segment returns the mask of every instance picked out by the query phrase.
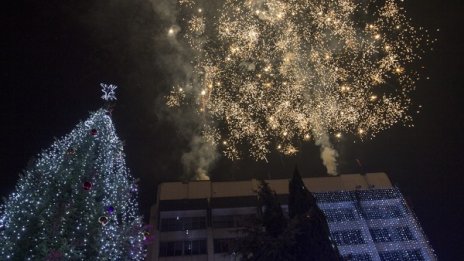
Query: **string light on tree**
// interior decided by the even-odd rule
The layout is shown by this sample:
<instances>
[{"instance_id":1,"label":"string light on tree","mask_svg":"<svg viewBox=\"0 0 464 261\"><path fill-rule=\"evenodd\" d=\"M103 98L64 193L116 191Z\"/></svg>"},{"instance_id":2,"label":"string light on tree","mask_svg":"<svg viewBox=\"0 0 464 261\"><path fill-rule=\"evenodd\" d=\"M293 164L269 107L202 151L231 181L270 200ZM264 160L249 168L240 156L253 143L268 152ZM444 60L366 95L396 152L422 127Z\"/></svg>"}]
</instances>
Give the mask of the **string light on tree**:
<instances>
[{"instance_id":1,"label":"string light on tree","mask_svg":"<svg viewBox=\"0 0 464 261\"><path fill-rule=\"evenodd\" d=\"M106 108L90 114L88 119L78 124L68 135L56 140L53 144L38 155L33 163L20 178L14 191L0 207L0 260L144 260L145 252L142 222L138 208L136 183L126 167L122 144L115 132L115 128ZM104 94L102 98L107 101L115 100L115 85L102 84Z\"/></svg>"}]
</instances>

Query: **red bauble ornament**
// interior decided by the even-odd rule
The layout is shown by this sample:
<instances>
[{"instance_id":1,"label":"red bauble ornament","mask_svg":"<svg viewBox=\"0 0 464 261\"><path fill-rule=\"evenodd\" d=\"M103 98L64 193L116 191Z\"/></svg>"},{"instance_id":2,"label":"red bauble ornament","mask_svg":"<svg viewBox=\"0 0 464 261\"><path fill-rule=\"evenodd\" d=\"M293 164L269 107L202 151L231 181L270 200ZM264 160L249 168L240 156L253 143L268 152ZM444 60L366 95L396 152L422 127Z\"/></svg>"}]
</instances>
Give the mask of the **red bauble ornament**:
<instances>
[{"instance_id":1,"label":"red bauble ornament","mask_svg":"<svg viewBox=\"0 0 464 261\"><path fill-rule=\"evenodd\" d=\"M97 129L94 129L90 130L90 135L92 136L96 136L98 132L97 133Z\"/></svg>"},{"instance_id":2,"label":"red bauble ornament","mask_svg":"<svg viewBox=\"0 0 464 261\"><path fill-rule=\"evenodd\" d=\"M148 240L149 239L151 234L150 233L149 231L144 231L143 236L144 234L144 240Z\"/></svg>"},{"instance_id":3,"label":"red bauble ornament","mask_svg":"<svg viewBox=\"0 0 464 261\"><path fill-rule=\"evenodd\" d=\"M88 181L87 181L83 183L83 189L88 191L89 190L92 188L92 183Z\"/></svg>"},{"instance_id":4,"label":"red bauble ornament","mask_svg":"<svg viewBox=\"0 0 464 261\"><path fill-rule=\"evenodd\" d=\"M44 260L49 261L56 261L63 260L64 256L63 253L62 253L58 250L51 250L45 258Z\"/></svg>"},{"instance_id":5,"label":"red bauble ornament","mask_svg":"<svg viewBox=\"0 0 464 261\"><path fill-rule=\"evenodd\" d=\"M70 148L67 150L67 154L70 155L74 155L75 153L75 149L74 148Z\"/></svg>"},{"instance_id":6,"label":"red bauble ornament","mask_svg":"<svg viewBox=\"0 0 464 261\"><path fill-rule=\"evenodd\" d=\"M100 224L105 225L108 223L108 218L105 216L101 216L98 221L99 221Z\"/></svg>"}]
</instances>

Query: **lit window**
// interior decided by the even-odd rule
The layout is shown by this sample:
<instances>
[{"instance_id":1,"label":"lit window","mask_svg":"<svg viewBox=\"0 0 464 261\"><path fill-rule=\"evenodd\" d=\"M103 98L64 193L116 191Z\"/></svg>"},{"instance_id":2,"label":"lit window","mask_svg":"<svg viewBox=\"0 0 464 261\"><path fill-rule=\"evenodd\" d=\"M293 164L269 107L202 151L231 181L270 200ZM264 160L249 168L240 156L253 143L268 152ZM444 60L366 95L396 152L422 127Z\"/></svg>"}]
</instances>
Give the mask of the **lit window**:
<instances>
[{"instance_id":1,"label":"lit window","mask_svg":"<svg viewBox=\"0 0 464 261\"><path fill-rule=\"evenodd\" d=\"M371 261L373 260L369 254L367 253L362 253L360 254L350 254L343 256L343 260L350 261Z\"/></svg>"},{"instance_id":2,"label":"lit window","mask_svg":"<svg viewBox=\"0 0 464 261\"><path fill-rule=\"evenodd\" d=\"M413 250L403 250L387 251L381 252L379 253L381 260L382 261L423 261L425 260L420 250L419 249L415 249Z\"/></svg>"},{"instance_id":3,"label":"lit window","mask_svg":"<svg viewBox=\"0 0 464 261\"><path fill-rule=\"evenodd\" d=\"M336 231L331 233L331 237L335 242L336 244L340 246L345 245L352 245L363 244L365 243L364 239L360 230L344 230L342 231Z\"/></svg>"},{"instance_id":4,"label":"lit window","mask_svg":"<svg viewBox=\"0 0 464 261\"><path fill-rule=\"evenodd\" d=\"M412 233L409 227L391 227L387 228L378 228L370 229L370 232L375 243L382 242L395 242L404 241L415 240L415 238Z\"/></svg>"},{"instance_id":5,"label":"lit window","mask_svg":"<svg viewBox=\"0 0 464 261\"><path fill-rule=\"evenodd\" d=\"M327 209L323 210L328 222L335 222L352 221L356 220L356 217L354 212L353 209L347 208L340 208L338 209Z\"/></svg>"},{"instance_id":6,"label":"lit window","mask_svg":"<svg viewBox=\"0 0 464 261\"><path fill-rule=\"evenodd\" d=\"M404 216L404 214L400 207L396 205L389 205L385 206L373 206L363 207L363 212L365 216L365 218L369 220L376 219L383 219L400 218Z\"/></svg>"}]
</instances>

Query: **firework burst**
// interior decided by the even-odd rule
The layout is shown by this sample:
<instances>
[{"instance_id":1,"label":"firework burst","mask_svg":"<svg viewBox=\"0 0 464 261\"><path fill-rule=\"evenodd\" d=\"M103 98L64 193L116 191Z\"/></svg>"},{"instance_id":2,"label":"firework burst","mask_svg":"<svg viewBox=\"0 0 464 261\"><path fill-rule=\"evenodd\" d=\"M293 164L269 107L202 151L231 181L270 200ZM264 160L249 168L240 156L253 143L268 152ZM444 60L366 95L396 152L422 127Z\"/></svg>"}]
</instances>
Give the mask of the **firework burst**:
<instances>
[{"instance_id":1,"label":"firework burst","mask_svg":"<svg viewBox=\"0 0 464 261\"><path fill-rule=\"evenodd\" d=\"M362 137L369 137L398 123L409 123L411 118L408 112L411 105L410 94L419 76L411 66L419 60L425 46L430 42L425 32L413 26L397 0L226 0L220 7L207 1L181 0L178 4L183 16L180 35L189 44L193 52L194 77L183 87L175 86L167 98L168 106L182 108L193 104L204 121L203 134L206 140L219 146L228 158L237 159L247 154L258 160L265 159L271 151L276 150L288 155L298 153L298 142L312 140L322 146L331 146L317 141L326 140L327 135L340 138L343 133L353 133Z\"/></svg>"}]
</instances>

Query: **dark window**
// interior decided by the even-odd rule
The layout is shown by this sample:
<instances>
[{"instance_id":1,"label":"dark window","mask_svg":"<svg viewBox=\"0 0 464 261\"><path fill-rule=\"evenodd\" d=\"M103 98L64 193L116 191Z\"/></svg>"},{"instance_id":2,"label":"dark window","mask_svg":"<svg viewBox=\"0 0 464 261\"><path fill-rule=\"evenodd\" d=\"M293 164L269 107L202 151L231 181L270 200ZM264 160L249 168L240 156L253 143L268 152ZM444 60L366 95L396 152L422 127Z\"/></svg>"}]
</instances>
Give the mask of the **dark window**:
<instances>
[{"instance_id":1,"label":"dark window","mask_svg":"<svg viewBox=\"0 0 464 261\"><path fill-rule=\"evenodd\" d=\"M381 242L404 241L414 240L415 239L409 227L391 227L387 228L378 228L370 229L370 232L375 243Z\"/></svg>"},{"instance_id":2,"label":"dark window","mask_svg":"<svg viewBox=\"0 0 464 261\"><path fill-rule=\"evenodd\" d=\"M415 249L413 250L401 250L389 251L381 252L379 253L381 260L382 261L423 261L425 260L420 250L419 249Z\"/></svg>"},{"instance_id":3,"label":"dark window","mask_svg":"<svg viewBox=\"0 0 464 261\"><path fill-rule=\"evenodd\" d=\"M180 217L178 218L165 218L161 219L161 224L160 229L162 232L171 231L179 231L188 230L205 229L206 227L206 218L204 217Z\"/></svg>"},{"instance_id":4,"label":"dark window","mask_svg":"<svg viewBox=\"0 0 464 261\"><path fill-rule=\"evenodd\" d=\"M375 206L363 207L363 212L365 216L365 218L369 220L376 219L384 219L399 218L404 216L404 214L399 206L395 205L391 205L387 206Z\"/></svg>"},{"instance_id":5,"label":"dark window","mask_svg":"<svg viewBox=\"0 0 464 261\"><path fill-rule=\"evenodd\" d=\"M371 256L367 253L362 253L360 254L350 254L343 256L343 260L348 261L372 261L372 260Z\"/></svg>"},{"instance_id":6,"label":"dark window","mask_svg":"<svg viewBox=\"0 0 464 261\"><path fill-rule=\"evenodd\" d=\"M159 256L178 256L182 255L183 249L183 242L181 241L177 241L175 242L160 242L160 251Z\"/></svg>"},{"instance_id":7,"label":"dark window","mask_svg":"<svg viewBox=\"0 0 464 261\"><path fill-rule=\"evenodd\" d=\"M230 238L226 238L228 239L215 239L214 242L214 253L229 253L233 251L234 247L234 239Z\"/></svg>"},{"instance_id":8,"label":"dark window","mask_svg":"<svg viewBox=\"0 0 464 261\"><path fill-rule=\"evenodd\" d=\"M212 226L215 228L227 228L234 227L234 216L213 216L212 219Z\"/></svg>"},{"instance_id":9,"label":"dark window","mask_svg":"<svg viewBox=\"0 0 464 261\"><path fill-rule=\"evenodd\" d=\"M207 253L206 240L194 240L192 241L184 241L184 255L196 255L205 254Z\"/></svg>"},{"instance_id":10,"label":"dark window","mask_svg":"<svg viewBox=\"0 0 464 261\"><path fill-rule=\"evenodd\" d=\"M164 232L165 231L182 231L183 229L183 224L181 219L171 218L163 218L165 219L161 219L161 225L160 230Z\"/></svg>"},{"instance_id":11,"label":"dark window","mask_svg":"<svg viewBox=\"0 0 464 261\"><path fill-rule=\"evenodd\" d=\"M184 230L188 230L205 229L206 227L206 218L204 217L190 217L188 218L182 218L184 225Z\"/></svg>"},{"instance_id":12,"label":"dark window","mask_svg":"<svg viewBox=\"0 0 464 261\"><path fill-rule=\"evenodd\" d=\"M347 208L340 208L338 209L325 209L324 212L328 222L335 222L352 221L356 220L356 217L354 212L353 209Z\"/></svg>"},{"instance_id":13,"label":"dark window","mask_svg":"<svg viewBox=\"0 0 464 261\"><path fill-rule=\"evenodd\" d=\"M364 239L360 230L344 230L342 231L336 231L331 233L331 237L335 242L338 245L350 245L363 244L365 243Z\"/></svg>"},{"instance_id":14,"label":"dark window","mask_svg":"<svg viewBox=\"0 0 464 261\"><path fill-rule=\"evenodd\" d=\"M212 219L212 226L215 228L224 228L241 227L245 226L250 223L250 221L255 217L254 213L249 215L233 215L213 216Z\"/></svg>"},{"instance_id":15,"label":"dark window","mask_svg":"<svg viewBox=\"0 0 464 261\"><path fill-rule=\"evenodd\" d=\"M184 241L164 242L160 242L159 257L168 256L195 255L205 254L207 253L206 240L194 240L190 241Z\"/></svg>"}]
</instances>

